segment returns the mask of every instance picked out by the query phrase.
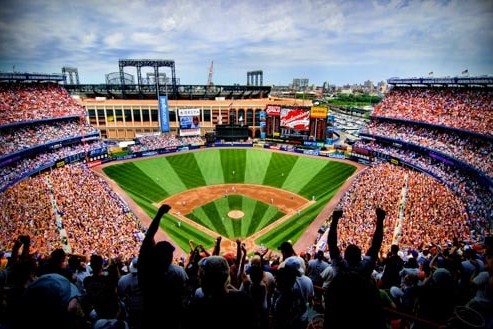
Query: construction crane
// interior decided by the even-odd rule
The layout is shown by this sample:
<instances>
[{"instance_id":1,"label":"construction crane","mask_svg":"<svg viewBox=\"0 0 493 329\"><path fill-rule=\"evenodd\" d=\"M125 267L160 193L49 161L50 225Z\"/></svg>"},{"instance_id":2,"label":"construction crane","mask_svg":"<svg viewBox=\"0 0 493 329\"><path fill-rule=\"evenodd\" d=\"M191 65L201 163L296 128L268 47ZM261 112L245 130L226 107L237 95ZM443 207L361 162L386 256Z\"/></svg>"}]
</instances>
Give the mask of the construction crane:
<instances>
[{"instance_id":1,"label":"construction crane","mask_svg":"<svg viewBox=\"0 0 493 329\"><path fill-rule=\"evenodd\" d=\"M208 76L207 89L211 89L213 86L212 78L213 76L213 61L211 61L211 64L209 68Z\"/></svg>"}]
</instances>

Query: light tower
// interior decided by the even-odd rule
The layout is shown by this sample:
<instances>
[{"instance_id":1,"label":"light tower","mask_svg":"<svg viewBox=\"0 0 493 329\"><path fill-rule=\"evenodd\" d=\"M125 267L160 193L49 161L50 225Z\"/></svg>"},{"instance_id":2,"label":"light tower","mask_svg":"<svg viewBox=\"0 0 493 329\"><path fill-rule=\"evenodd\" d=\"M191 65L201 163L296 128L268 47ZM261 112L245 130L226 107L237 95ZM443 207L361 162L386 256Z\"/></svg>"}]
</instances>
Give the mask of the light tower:
<instances>
[{"instance_id":1,"label":"light tower","mask_svg":"<svg viewBox=\"0 0 493 329\"><path fill-rule=\"evenodd\" d=\"M213 61L211 61L211 66L210 64L208 75L207 88L210 89L213 87L212 76L213 78Z\"/></svg>"}]
</instances>

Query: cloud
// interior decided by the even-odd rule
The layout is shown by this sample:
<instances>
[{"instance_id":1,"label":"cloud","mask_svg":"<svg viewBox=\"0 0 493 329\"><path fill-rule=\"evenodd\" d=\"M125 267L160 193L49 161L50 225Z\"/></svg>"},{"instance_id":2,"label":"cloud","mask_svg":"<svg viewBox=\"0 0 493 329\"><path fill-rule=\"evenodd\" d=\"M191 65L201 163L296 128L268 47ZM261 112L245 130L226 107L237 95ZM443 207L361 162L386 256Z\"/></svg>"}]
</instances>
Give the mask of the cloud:
<instances>
[{"instance_id":1,"label":"cloud","mask_svg":"<svg viewBox=\"0 0 493 329\"><path fill-rule=\"evenodd\" d=\"M183 83L196 84L206 83L210 62L214 59L214 78L219 84L244 83L247 70L264 70L264 83L289 84L293 78L305 74L313 83L320 84L324 81L346 82L347 77L353 77L361 82L367 80L379 81L388 78L389 71L400 76L414 76L424 72L434 71L436 77L440 74L451 75L460 67L469 67L472 74L493 74L493 60L491 56L493 48L493 2L486 0L438 0L416 1L392 0L359 1L355 0L287 0L280 2L257 0L245 1L210 0L206 1L191 0L105 1L89 0L77 2L57 0L4 0L0 12L0 70L10 70L14 62L19 69L47 72L58 72L66 63L79 68L82 83L104 83L104 74L118 70L118 58L150 58L175 60L177 74Z\"/></svg>"}]
</instances>

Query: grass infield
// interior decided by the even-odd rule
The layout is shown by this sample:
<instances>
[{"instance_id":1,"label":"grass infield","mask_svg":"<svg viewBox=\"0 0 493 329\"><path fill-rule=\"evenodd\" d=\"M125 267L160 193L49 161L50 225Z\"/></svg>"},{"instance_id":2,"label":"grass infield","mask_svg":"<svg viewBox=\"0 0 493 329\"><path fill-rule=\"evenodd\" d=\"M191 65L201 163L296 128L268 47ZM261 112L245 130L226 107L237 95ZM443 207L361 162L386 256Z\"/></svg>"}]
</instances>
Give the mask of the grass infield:
<instances>
[{"instance_id":1,"label":"grass infield","mask_svg":"<svg viewBox=\"0 0 493 329\"><path fill-rule=\"evenodd\" d=\"M316 202L298 214L293 215L290 219L257 238L256 242L274 250L282 242L288 240L295 242L303 233L345 181L356 169L354 165L329 160L328 158L303 156L290 153L282 153L259 149L222 149L218 148L181 153L112 165L104 168L104 173L113 180L153 219L157 211L155 204L175 194L194 188L219 184L253 184L264 185L290 191L312 201L313 196ZM189 239L210 249L218 235L230 238L245 238L273 223L285 214L277 208L259 200L238 194L229 194L194 209L185 217L218 234L212 236L186 223L178 222L172 213L166 215L168 220L161 220L161 228L184 250L189 250ZM227 214L233 210L238 210L244 213L241 219L230 218Z\"/></svg>"}]
</instances>

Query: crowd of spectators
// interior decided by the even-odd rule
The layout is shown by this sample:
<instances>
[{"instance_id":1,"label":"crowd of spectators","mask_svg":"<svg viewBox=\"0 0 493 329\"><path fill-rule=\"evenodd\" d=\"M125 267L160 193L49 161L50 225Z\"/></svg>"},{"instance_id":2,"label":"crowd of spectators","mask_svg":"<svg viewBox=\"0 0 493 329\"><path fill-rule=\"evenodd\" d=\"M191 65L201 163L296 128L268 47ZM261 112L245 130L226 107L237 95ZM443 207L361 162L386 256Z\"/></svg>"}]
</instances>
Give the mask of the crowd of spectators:
<instances>
[{"instance_id":1,"label":"crowd of spectators","mask_svg":"<svg viewBox=\"0 0 493 329\"><path fill-rule=\"evenodd\" d=\"M455 131L444 131L428 127L424 127L414 124L409 124L389 122L381 122L377 120L373 120L362 131L362 132L387 138L394 139L421 146L440 152L469 164L493 179L493 139L489 138L484 138Z\"/></svg>"},{"instance_id":2,"label":"crowd of spectators","mask_svg":"<svg viewBox=\"0 0 493 329\"><path fill-rule=\"evenodd\" d=\"M493 116L492 106L493 102L493 94L489 88L432 88L400 87L391 89L385 96L380 103L375 106L372 112L372 116L379 117L384 117L409 120L460 129L485 135L492 136Z\"/></svg>"},{"instance_id":3,"label":"crowd of spectators","mask_svg":"<svg viewBox=\"0 0 493 329\"><path fill-rule=\"evenodd\" d=\"M160 208L149 229L145 228L122 200L105 181L82 164L64 166L21 180L0 194L1 217L0 250L9 253L8 261L1 262L0 283L2 290L2 326L13 329L35 320L54 328L71 327L85 329L96 329L111 325L135 329L147 328L149 318L163 319L171 326L189 328L205 323L226 329L235 320L238 328L279 329L283 328L304 329L318 317L313 314L330 314L330 323L348 324L357 318L341 317L372 308L372 316L382 312L384 305L404 312L402 293L413 281L417 289L413 300L415 307L406 311L432 323L432 329L458 319L456 306L466 305L470 316L478 314L484 328L493 326L493 247L491 240L492 193L456 169L414 152L372 142L358 141L355 146L401 159L435 176L377 161L361 173L340 200L333 215L321 229L319 240L310 250L295 251L290 242L283 243L278 250L247 250L238 238L236 255L220 252L220 236L211 252L192 244L188 255L174 255L174 248L170 242L150 243L161 219L170 209L165 205ZM399 118L449 126L488 135L487 127L491 128L491 95L483 90L427 89L395 89L375 108L374 115ZM82 114L81 109L62 88L54 85L13 86L0 86L0 124ZM492 147L473 138L465 140L420 128L384 124L369 126L379 134L395 136L452 154L491 174L491 158L479 164L470 157ZM24 159L0 169L3 180L0 187L5 187L22 175L74 152L87 152L88 144L80 144ZM403 266L411 266L411 257L419 263L416 280L408 278L395 286L379 289L392 249L397 250ZM144 287L137 279L134 291L121 291L118 284L124 274L139 273L139 260L145 259L146 279L141 311L129 316L130 294ZM178 137L169 135L141 137L131 150L135 152L204 142L200 137ZM19 130L22 142L12 139L5 148L5 152L40 143L49 141L73 129L82 129L74 123L60 128L40 126L38 132L53 131L52 135L37 140L33 131ZM174 298L179 297L182 309L173 301L176 313L172 314L148 305L157 298L167 299L165 292L156 297L152 286L173 290ZM374 259L370 286L366 278L346 269L360 264L353 256L366 262L361 249ZM317 257L328 264L319 276L307 276L311 261ZM204 319L219 306L227 315L227 322L217 322L215 318ZM471 257L466 250L474 250L473 269L464 281L466 267L461 264ZM312 278L323 279L324 294L315 294ZM49 292L62 286L66 289L56 296ZM70 267L67 258L78 260L76 267ZM424 328L423 323L415 319L413 328ZM330 243L337 246L340 254L328 249ZM389 327L392 319L387 318L380 328ZM152 258L159 255L165 256L163 264ZM172 267L173 271L156 273ZM359 301L355 305L347 296ZM86 281L81 277L97 277ZM352 307L350 312L340 306ZM468 151L459 150L465 144Z\"/></svg>"},{"instance_id":4,"label":"crowd of spectators","mask_svg":"<svg viewBox=\"0 0 493 329\"><path fill-rule=\"evenodd\" d=\"M133 153L138 152L147 151L166 148L169 147L176 147L188 145L203 145L205 140L202 136L179 136L172 134L161 134L157 135L148 135L136 138L136 144L129 146L129 150Z\"/></svg>"},{"instance_id":5,"label":"crowd of spectators","mask_svg":"<svg viewBox=\"0 0 493 329\"><path fill-rule=\"evenodd\" d=\"M165 204L160 207L136 253L106 260L98 252L90 255L69 254L53 246L47 257L42 258L31 249L36 243L29 234L12 237L12 252L0 273L0 285L3 289L0 322L4 328L15 329L40 325L44 327L88 329L114 328L151 329L160 321L172 328L197 328L204 324L218 328L228 328L236 321L241 321L234 327L261 329L286 329L362 327L368 324L373 328L434 328L438 329L489 328L493 325L493 236L486 237L480 244L455 239L446 245L426 243L416 248L408 248L406 253L394 251L383 254L381 248L386 244L384 240L387 212L381 207L364 210L369 214L374 213L373 218L368 217L365 230L369 242L365 248L347 237L344 228L351 218L339 207L332 214L327 242L330 251L318 250L313 253L297 252L288 240L277 247L282 253L282 257L272 257L272 250L250 250L237 238L237 253L221 250L221 236L217 237L213 250L207 250L191 241L189 254L177 260L174 245L168 241L154 241L154 235L170 207ZM400 259L395 268L393 284L384 285L383 277L391 267L389 261L392 257ZM319 275L323 286L316 286L312 273L314 260L325 264ZM216 311L226 315L211 317ZM113 232L115 241L122 235Z\"/></svg>"},{"instance_id":6,"label":"crowd of spectators","mask_svg":"<svg viewBox=\"0 0 493 329\"><path fill-rule=\"evenodd\" d=\"M99 140L95 140L91 141L88 141L84 143L78 143L54 149L43 153L39 153L33 156L30 156L11 163L0 168L0 190L4 189L24 176L30 173L34 173L43 169L48 165L52 164L56 161L64 159L71 156L82 155L83 159L88 152L106 147L106 142Z\"/></svg>"},{"instance_id":7,"label":"crowd of spectators","mask_svg":"<svg viewBox=\"0 0 493 329\"><path fill-rule=\"evenodd\" d=\"M343 218L345 225L339 227L339 243L343 248L350 244L356 244L365 249L369 248L372 232L371 219L373 214L371 210L378 206L387 210L387 217L384 227L382 254L389 253L391 244L399 244L402 250L410 248L417 249L422 245L439 244L446 245L456 238L469 243L485 238L480 234L471 237L466 205L462 200L443 184L426 174L387 163L383 163L369 167L356 178L354 182L344 194L336 206L344 211ZM319 236L310 250L325 249L326 232L331 221L327 221L321 228L321 232L325 232ZM483 227L483 234L489 234Z\"/></svg>"},{"instance_id":8,"label":"crowd of spectators","mask_svg":"<svg viewBox=\"0 0 493 329\"><path fill-rule=\"evenodd\" d=\"M10 249L12 236L27 235L32 237L32 247L41 255L48 255L53 248L62 248L64 243L71 248L73 254L88 255L98 253L108 260L117 257L128 259L136 255L142 236L143 227L125 203L109 186L104 180L83 165L68 165L26 179L13 186L0 195L0 205L2 209L1 220L2 228L0 242L1 249L6 251ZM59 234L55 216L60 216L63 227L67 234L68 241L64 242Z\"/></svg>"},{"instance_id":9,"label":"crowd of spectators","mask_svg":"<svg viewBox=\"0 0 493 329\"><path fill-rule=\"evenodd\" d=\"M98 130L84 121L81 123L79 119L72 119L68 120L63 120L46 123L38 123L26 125L9 127L8 129L0 129L0 157L26 149L53 141L62 140L73 137L89 135L90 134L98 133Z\"/></svg>"},{"instance_id":10,"label":"crowd of spectators","mask_svg":"<svg viewBox=\"0 0 493 329\"><path fill-rule=\"evenodd\" d=\"M425 172L429 173L438 179L443 183L452 191L459 196L466 206L469 223L475 234L481 235L488 231L492 231L493 209L492 211L493 196L490 190L485 185L478 182L477 178L469 174L454 167L412 151L408 150L404 150L393 146L380 144L372 141L370 142L361 140L355 143L355 147L365 148L372 152L377 152L386 156L400 159L409 164Z\"/></svg>"},{"instance_id":11,"label":"crowd of spectators","mask_svg":"<svg viewBox=\"0 0 493 329\"><path fill-rule=\"evenodd\" d=\"M0 86L0 126L20 122L24 122L55 118L59 118L69 116L86 116L84 108L73 99L65 88L59 84L47 83L20 83L16 84L12 83L2 83Z\"/></svg>"}]
</instances>

